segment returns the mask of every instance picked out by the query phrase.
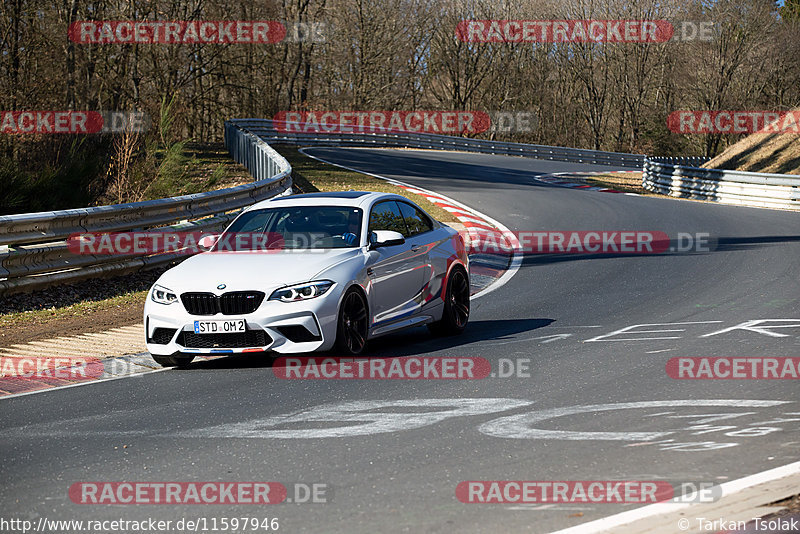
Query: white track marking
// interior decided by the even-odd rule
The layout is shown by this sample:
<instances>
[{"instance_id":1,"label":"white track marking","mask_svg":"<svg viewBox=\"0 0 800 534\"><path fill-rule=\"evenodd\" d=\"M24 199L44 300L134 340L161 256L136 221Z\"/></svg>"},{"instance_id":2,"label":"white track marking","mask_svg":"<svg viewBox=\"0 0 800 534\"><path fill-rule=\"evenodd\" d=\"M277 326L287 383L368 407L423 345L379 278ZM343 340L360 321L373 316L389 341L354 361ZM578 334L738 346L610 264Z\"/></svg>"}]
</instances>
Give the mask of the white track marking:
<instances>
[{"instance_id":1,"label":"white track marking","mask_svg":"<svg viewBox=\"0 0 800 534\"><path fill-rule=\"evenodd\" d=\"M586 342L611 341L632 341L676 339L680 339L682 336L667 336L651 337L606 339L623 333L637 334L646 333L671 333L684 332L686 329L673 329L647 330L631 331L638 327L663 326L704 324L719 323L723 321L715 320L713 321L698 321L684 322L662 323L653 323L637 324L625 327L606 334L594 337L585 341Z\"/></svg>"},{"instance_id":2,"label":"white track marking","mask_svg":"<svg viewBox=\"0 0 800 534\"><path fill-rule=\"evenodd\" d=\"M414 430L440 422L453 417L492 414L532 405L534 401L505 398L478 398L448 399L431 399L349 401L319 405L308 409L269 417L194 429L177 433L180 437L221 438L294 439L351 437ZM496 418L479 426L477 431L493 437L519 439L598 440L642 441L665 444L668 449L683 450L709 450L736 446L736 443L695 442L677 443L672 439L652 441L675 433L677 431L643 432L597 432L561 431L530 428L530 425L560 417L620 410L672 407L771 407L789 403L785 401L763 400L713 399L701 400L650 401L576 406L541 410ZM735 418L745 414L701 414L696 416L709 420L723 418ZM330 423L347 423L338 427L330 427Z\"/></svg>"},{"instance_id":3,"label":"white track marking","mask_svg":"<svg viewBox=\"0 0 800 534\"><path fill-rule=\"evenodd\" d=\"M688 508L699 503L672 503L666 502L652 504L585 523L569 528L551 532L551 534L591 534L609 531L614 528L631 523L635 521ZM724 483L719 486L722 491L723 497L734 494L750 487L800 473L800 461L761 472L732 481Z\"/></svg>"},{"instance_id":4,"label":"white track marking","mask_svg":"<svg viewBox=\"0 0 800 534\"><path fill-rule=\"evenodd\" d=\"M566 339L572 336L574 334L566 333L560 334L554 334L542 336L531 338L519 339L507 341L499 342L492 342L490 346L497 346L509 344L520 343L526 343L534 341L541 340L539 343L542 344L550 343L554 341Z\"/></svg>"},{"instance_id":5,"label":"white track marking","mask_svg":"<svg viewBox=\"0 0 800 534\"><path fill-rule=\"evenodd\" d=\"M363 436L417 429L437 423L453 417L491 414L531 405L532 401L504 398L458 398L454 399L423 399L376 401L353 401L322 405L305 411L235 423L226 424L178 433L183 437L220 438L260 438L307 439ZM315 424L333 422L346 423L341 427L313 428ZM312 428L274 428L286 425L293 426L303 424ZM419 411L433 408L440 408L435 411ZM393 410L405 408L402 412Z\"/></svg>"},{"instance_id":6,"label":"white track marking","mask_svg":"<svg viewBox=\"0 0 800 534\"><path fill-rule=\"evenodd\" d=\"M736 330L741 330L750 331L772 337L790 337L789 335L770 331L768 328L800 328L800 322L796 319L758 319L756 320L749 320L734 326L700 336L704 338L721 334ZM769 322L788 322L794 324L782 325L770 325L758 326Z\"/></svg>"},{"instance_id":7,"label":"white track marking","mask_svg":"<svg viewBox=\"0 0 800 534\"><path fill-rule=\"evenodd\" d=\"M597 440L651 441L676 433L671 431L651 432L626 432L568 431L531 428L530 425L564 416L629 409L639 409L673 407L768 407L788 403L788 401L728 400L673 400L669 401L650 401L577 406L549 409L498 418L478 426L480 432L494 437L520 439L552 439L576 441Z\"/></svg>"},{"instance_id":8,"label":"white track marking","mask_svg":"<svg viewBox=\"0 0 800 534\"><path fill-rule=\"evenodd\" d=\"M490 285L471 296L472 299L480 298L505 285L518 271L522 262L521 245L511 231L501 223L486 215L449 197L394 179L331 162L304 152L309 148L342 148L333 146L329 147L318 147L305 147L298 149L299 152L312 159L341 168L383 180L393 184L399 185L443 198L453 205L463 210L489 222L500 230L511 242L514 253L510 265L503 275Z\"/></svg>"}]
</instances>

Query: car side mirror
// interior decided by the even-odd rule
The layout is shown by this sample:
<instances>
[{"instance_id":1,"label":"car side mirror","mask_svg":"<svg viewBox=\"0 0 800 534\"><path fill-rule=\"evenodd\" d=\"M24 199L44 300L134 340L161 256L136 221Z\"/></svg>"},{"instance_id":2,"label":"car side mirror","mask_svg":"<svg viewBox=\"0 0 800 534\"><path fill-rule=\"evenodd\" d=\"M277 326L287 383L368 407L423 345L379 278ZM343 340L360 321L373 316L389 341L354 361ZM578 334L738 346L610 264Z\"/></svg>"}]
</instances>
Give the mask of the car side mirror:
<instances>
[{"instance_id":1,"label":"car side mirror","mask_svg":"<svg viewBox=\"0 0 800 534\"><path fill-rule=\"evenodd\" d=\"M209 234L211 235L206 235L201 238L198 243L198 246L205 251L210 250L216 243L220 236L221 235L215 234Z\"/></svg>"},{"instance_id":2,"label":"car side mirror","mask_svg":"<svg viewBox=\"0 0 800 534\"><path fill-rule=\"evenodd\" d=\"M405 238L398 232L387 230L376 230L369 233L369 239L370 249L374 249L382 247L400 245L405 243Z\"/></svg>"}]
</instances>

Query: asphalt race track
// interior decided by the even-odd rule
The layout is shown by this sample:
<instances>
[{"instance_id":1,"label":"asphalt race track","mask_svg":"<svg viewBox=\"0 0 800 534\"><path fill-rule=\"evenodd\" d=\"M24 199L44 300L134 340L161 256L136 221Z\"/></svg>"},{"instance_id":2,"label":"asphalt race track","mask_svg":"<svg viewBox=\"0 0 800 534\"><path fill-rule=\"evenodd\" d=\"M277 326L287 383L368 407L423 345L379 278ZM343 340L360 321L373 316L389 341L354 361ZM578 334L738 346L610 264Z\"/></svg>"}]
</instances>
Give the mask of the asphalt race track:
<instances>
[{"instance_id":1,"label":"asphalt race track","mask_svg":"<svg viewBox=\"0 0 800 534\"><path fill-rule=\"evenodd\" d=\"M477 480L663 480L671 483L728 481L800 460L800 394L796 380L673 380L664 369L670 357L800 357L800 216L795 213L558 188L534 180L539 173L608 170L602 167L498 156L426 151L314 148L308 154L442 193L486 214L515 231L661 231L671 236L709 234L710 249L647 255L614 254L596 255L550 254L526 255L518 272L506 285L474 301L468 330L461 338L432 338L424 327L383 338L372 343L372 356L469 356L487 358L499 374L502 360L515 364L520 376L474 380L280 380L266 359L225 358L174 370L2 400L0 502L6 515L32 519L161 519L241 517L279 518L281 532L550 532L634 508L623 504L557 504L553 505L463 504L454 495L458 482ZM77 505L69 500L67 490L76 481L278 481L294 496L294 484L325 484L325 502L257 505ZM354 408L367 413L347 418Z\"/></svg>"}]
</instances>

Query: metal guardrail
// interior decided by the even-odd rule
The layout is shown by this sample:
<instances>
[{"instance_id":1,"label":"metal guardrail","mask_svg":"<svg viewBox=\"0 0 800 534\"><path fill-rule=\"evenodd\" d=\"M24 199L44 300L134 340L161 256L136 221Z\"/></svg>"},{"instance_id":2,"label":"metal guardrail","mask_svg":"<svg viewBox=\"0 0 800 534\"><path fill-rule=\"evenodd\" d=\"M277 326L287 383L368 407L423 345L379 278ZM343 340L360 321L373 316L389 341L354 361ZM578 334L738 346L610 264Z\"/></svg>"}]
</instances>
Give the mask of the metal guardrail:
<instances>
[{"instance_id":1,"label":"metal guardrail","mask_svg":"<svg viewBox=\"0 0 800 534\"><path fill-rule=\"evenodd\" d=\"M291 167L286 159L259 138L234 124L225 122L225 143L236 161L245 165L256 180L252 183L215 191L135 203L5 216L0 216L0 295L16 293L89 278L124 274L167 263L186 256L180 253L145 254L128 256L75 254L68 249L66 241L70 235L93 232L113 232L144 229L150 232L187 231L214 232L225 227L241 208L292 190Z\"/></svg>"},{"instance_id":2,"label":"metal guardrail","mask_svg":"<svg viewBox=\"0 0 800 534\"><path fill-rule=\"evenodd\" d=\"M691 157L664 157L650 158L652 161L656 161L673 165L680 165L698 167L707 161L708 161L708 158L702 157L697 157L693 156ZM648 158L645 158L645 162L648 159Z\"/></svg>"},{"instance_id":3,"label":"metal guardrail","mask_svg":"<svg viewBox=\"0 0 800 534\"><path fill-rule=\"evenodd\" d=\"M708 200L722 203L755 207L778 208L794 210L800 210L800 176L711 169L697 167L702 161L676 161L670 158L645 158L643 175L643 187L647 190L675 197Z\"/></svg>"},{"instance_id":4,"label":"metal guardrail","mask_svg":"<svg viewBox=\"0 0 800 534\"><path fill-rule=\"evenodd\" d=\"M299 130L309 130L303 123L281 122L265 119L236 119L229 122L258 135L262 140L272 143L284 143L306 145L323 143L338 146L353 146L390 147L463 151L490 154L511 155L558 161L614 166L626 168L642 168L644 161L644 155L526 144L503 142L435 134L390 131L373 128L369 133L332 133L316 131L308 133Z\"/></svg>"}]
</instances>

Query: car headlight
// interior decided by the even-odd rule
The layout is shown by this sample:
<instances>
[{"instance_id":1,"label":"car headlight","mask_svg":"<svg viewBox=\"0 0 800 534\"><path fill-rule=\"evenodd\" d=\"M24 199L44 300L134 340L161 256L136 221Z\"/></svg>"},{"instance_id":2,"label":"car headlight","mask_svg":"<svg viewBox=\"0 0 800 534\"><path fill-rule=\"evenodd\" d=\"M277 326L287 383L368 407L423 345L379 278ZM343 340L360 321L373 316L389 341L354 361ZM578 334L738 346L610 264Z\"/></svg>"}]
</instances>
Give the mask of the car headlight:
<instances>
[{"instance_id":1,"label":"car headlight","mask_svg":"<svg viewBox=\"0 0 800 534\"><path fill-rule=\"evenodd\" d=\"M268 300L278 300L282 302L293 302L305 300L321 296L333 286L334 282L327 280L322 280L298 284L278 289L273 292Z\"/></svg>"},{"instance_id":2,"label":"car headlight","mask_svg":"<svg viewBox=\"0 0 800 534\"><path fill-rule=\"evenodd\" d=\"M154 302L167 305L171 304L177 301L177 295L169 289L163 287L155 284L151 293L151 298Z\"/></svg>"}]
</instances>

